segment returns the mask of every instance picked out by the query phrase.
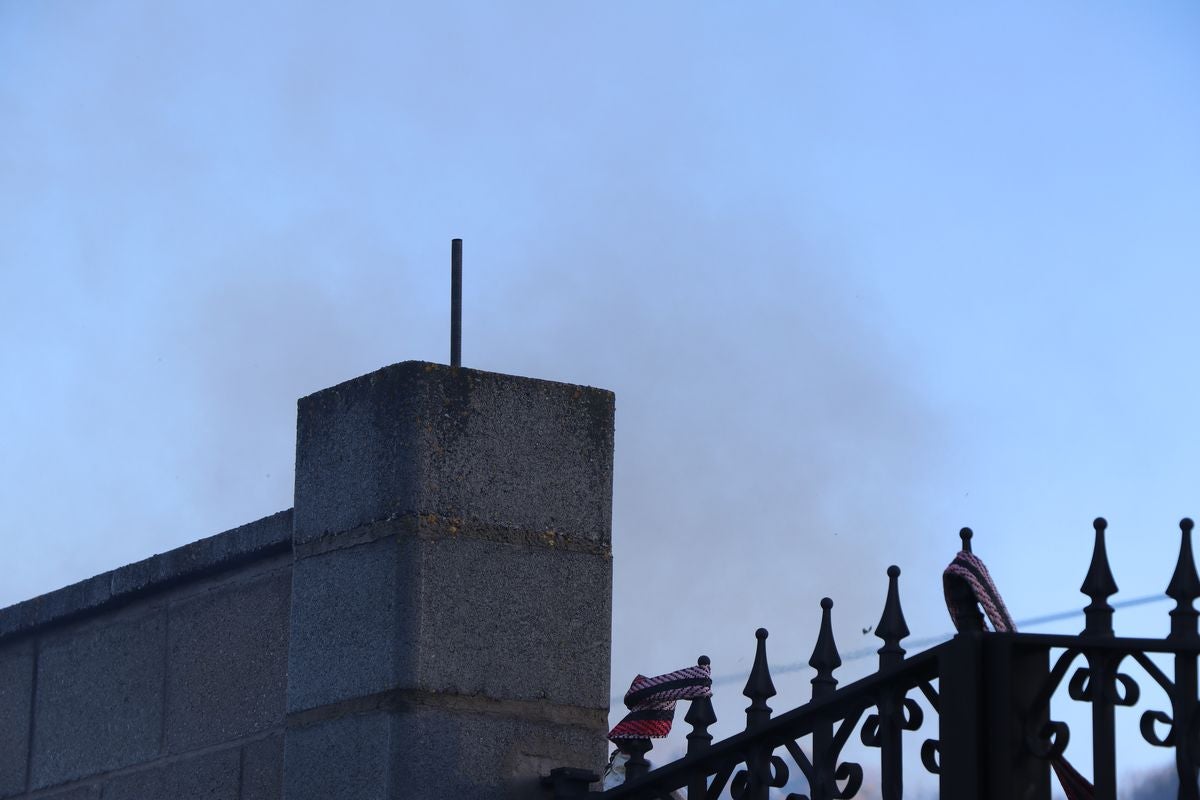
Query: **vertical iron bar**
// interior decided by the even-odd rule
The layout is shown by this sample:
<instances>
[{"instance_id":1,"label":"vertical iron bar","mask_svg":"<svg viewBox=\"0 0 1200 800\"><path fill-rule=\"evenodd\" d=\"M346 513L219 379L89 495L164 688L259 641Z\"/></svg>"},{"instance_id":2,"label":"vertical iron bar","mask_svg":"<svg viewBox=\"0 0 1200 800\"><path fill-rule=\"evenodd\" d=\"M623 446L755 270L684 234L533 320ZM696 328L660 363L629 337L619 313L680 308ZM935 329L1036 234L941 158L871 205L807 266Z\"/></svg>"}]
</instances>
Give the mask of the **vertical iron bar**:
<instances>
[{"instance_id":1,"label":"vertical iron bar","mask_svg":"<svg viewBox=\"0 0 1200 800\"><path fill-rule=\"evenodd\" d=\"M1093 746L1093 780L1096 800L1116 800L1115 727L1116 672L1119 659L1102 650L1085 650L1090 672L1089 690L1092 707ZM1111 571L1105 545L1106 519L1099 517L1094 520L1094 547L1089 570L1079 590L1092 600L1085 609L1085 629L1081 632L1082 637L1108 639L1113 638L1113 609L1107 598L1119 591Z\"/></svg>"},{"instance_id":2,"label":"vertical iron bar","mask_svg":"<svg viewBox=\"0 0 1200 800\"><path fill-rule=\"evenodd\" d=\"M1090 683L1093 718L1093 779L1096 800L1116 800L1115 704L1114 700L1117 659L1107 653L1096 651L1088 654L1091 672Z\"/></svg>"},{"instance_id":3,"label":"vertical iron bar","mask_svg":"<svg viewBox=\"0 0 1200 800\"><path fill-rule=\"evenodd\" d=\"M879 714L879 731L881 792L882 800L900 800L903 796L902 734L903 700L900 692L886 688L881 693L877 706Z\"/></svg>"},{"instance_id":4,"label":"vertical iron bar","mask_svg":"<svg viewBox=\"0 0 1200 800\"><path fill-rule=\"evenodd\" d=\"M771 678L765 650L765 642L768 636L768 631L762 627L756 630L756 654L747 683L742 694L751 700L751 705L747 707L747 731L756 730L771 719L772 710L766 701L777 693Z\"/></svg>"},{"instance_id":5,"label":"vertical iron bar","mask_svg":"<svg viewBox=\"0 0 1200 800\"><path fill-rule=\"evenodd\" d=\"M643 776L649 772L650 766L645 756L653 747L652 741L648 738L643 739L624 739L620 741L619 749L628 754L629 758L625 765L625 779L627 783Z\"/></svg>"},{"instance_id":6,"label":"vertical iron bar","mask_svg":"<svg viewBox=\"0 0 1200 800\"><path fill-rule=\"evenodd\" d=\"M1192 604L1200 594L1200 581L1195 564L1191 540L1194 524L1190 518L1180 520L1181 542L1176 567L1166 592L1167 596L1176 600L1176 606L1171 612L1171 632L1167 638L1178 648L1175 657L1175 673L1172 721L1175 738L1176 767L1180 785L1179 800L1200 800L1200 788L1197 783L1198 765L1194 748L1196 744L1190 732L1195 729L1195 719L1198 712L1197 659L1195 653L1186 652L1187 646L1195 644L1200 638L1198 631L1198 613Z\"/></svg>"},{"instance_id":7,"label":"vertical iron bar","mask_svg":"<svg viewBox=\"0 0 1200 800\"><path fill-rule=\"evenodd\" d=\"M989 792L984 754L985 744L981 678L982 665L981 648L982 636L977 633L957 634L939 659L939 728L940 798L976 798L980 800L990 800L994 795Z\"/></svg>"},{"instance_id":8,"label":"vertical iron bar","mask_svg":"<svg viewBox=\"0 0 1200 800\"><path fill-rule=\"evenodd\" d=\"M822 618L813 653L808 663L817 673L811 680L813 701L831 696L836 690L838 682L833 673L842 663L832 631L831 616L833 601L828 597L821 599ZM812 737L812 754L813 778L810 793L812 800L832 800L837 792L835 777L836 771L836 755L833 751L834 719L824 717L814 723Z\"/></svg>"},{"instance_id":9,"label":"vertical iron bar","mask_svg":"<svg viewBox=\"0 0 1200 800\"><path fill-rule=\"evenodd\" d=\"M700 697L691 701L689 709L684 719L692 726L692 731L687 736L688 743L687 756L695 755L709 748L713 738L707 729L717 721L710 697ZM708 789L707 775L702 767L694 767L688 778L688 797L702 800L706 797ZM698 659L697 665L701 667L710 666L710 660L705 654Z\"/></svg>"},{"instance_id":10,"label":"vertical iron bar","mask_svg":"<svg viewBox=\"0 0 1200 800\"><path fill-rule=\"evenodd\" d=\"M1036 731L1049 720L1049 700L1044 708L1036 706L1040 689L1045 686L1049 673L1049 647L1033 645L1019 645L1015 638L1006 634L990 634L982 637L981 687L983 700L980 729L985 748L985 771L989 798L1021 798L1025 800L1051 800L1050 761L1034 755L1026 743L1026 732L1031 725ZM943 712L947 703L943 700Z\"/></svg>"},{"instance_id":11,"label":"vertical iron bar","mask_svg":"<svg viewBox=\"0 0 1200 800\"><path fill-rule=\"evenodd\" d=\"M902 739L904 716L904 692L886 688L882 692L878 702L879 735L882 800L901 800L903 793ZM888 569L889 586L884 610L876 629L876 636L885 642L878 652L881 671L902 663L905 653L900 643L909 633L903 614L898 593L898 578L901 572L898 566L892 565ZM969 540L964 540L965 545L969 546Z\"/></svg>"},{"instance_id":12,"label":"vertical iron bar","mask_svg":"<svg viewBox=\"0 0 1200 800\"><path fill-rule=\"evenodd\" d=\"M755 659L743 695L751 700L751 705L746 710L747 720L746 731L756 731L771 720L772 710L766 702L777 693L770 675L765 646L769 631L760 627L755 634L757 641ZM745 800L769 800L771 768L770 764L771 748L756 745L751 748L746 760L748 786L744 796Z\"/></svg>"},{"instance_id":13,"label":"vertical iron bar","mask_svg":"<svg viewBox=\"0 0 1200 800\"><path fill-rule=\"evenodd\" d=\"M452 240L451 267L451 357L450 362L452 367L461 367L462 283L462 239L456 238Z\"/></svg>"},{"instance_id":14,"label":"vertical iron bar","mask_svg":"<svg viewBox=\"0 0 1200 800\"><path fill-rule=\"evenodd\" d=\"M1195 653L1179 652L1175 656L1175 697L1173 701L1173 723L1176 739L1175 743L1176 767L1180 785L1179 800L1200 800L1200 788L1196 779L1199 773L1195 748L1197 744L1195 718L1200 711L1197 701L1198 680L1197 671L1197 657Z\"/></svg>"}]
</instances>

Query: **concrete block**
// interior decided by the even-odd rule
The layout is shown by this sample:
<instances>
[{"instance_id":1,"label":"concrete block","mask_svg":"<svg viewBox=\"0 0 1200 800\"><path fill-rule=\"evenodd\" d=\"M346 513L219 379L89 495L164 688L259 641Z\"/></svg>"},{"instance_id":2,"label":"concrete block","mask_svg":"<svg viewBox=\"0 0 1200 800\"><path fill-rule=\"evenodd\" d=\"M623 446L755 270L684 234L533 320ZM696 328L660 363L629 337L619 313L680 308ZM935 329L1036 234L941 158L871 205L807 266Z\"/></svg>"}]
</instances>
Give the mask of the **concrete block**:
<instances>
[{"instance_id":1,"label":"concrete block","mask_svg":"<svg viewBox=\"0 0 1200 800\"><path fill-rule=\"evenodd\" d=\"M175 761L161 762L145 769L111 778L104 783L102 800L239 800L240 748L233 748Z\"/></svg>"},{"instance_id":2,"label":"concrete block","mask_svg":"<svg viewBox=\"0 0 1200 800\"><path fill-rule=\"evenodd\" d=\"M420 541L419 594L412 612L419 618L412 627L422 632L415 675L400 675L401 684L429 691L535 701L606 710L609 703L611 622L611 558L605 555L521 546L465 538Z\"/></svg>"},{"instance_id":3,"label":"concrete block","mask_svg":"<svg viewBox=\"0 0 1200 800\"><path fill-rule=\"evenodd\" d=\"M285 711L289 613L291 578L289 571L267 575L251 583L233 583L173 604L170 610L166 720L167 751L173 754L243 737L282 723Z\"/></svg>"},{"instance_id":4,"label":"concrete block","mask_svg":"<svg viewBox=\"0 0 1200 800\"><path fill-rule=\"evenodd\" d=\"M242 783L241 800L281 800L283 789L283 768L284 758L282 733L264 739L249 743L243 749Z\"/></svg>"},{"instance_id":5,"label":"concrete block","mask_svg":"<svg viewBox=\"0 0 1200 800\"><path fill-rule=\"evenodd\" d=\"M390 780L391 800L546 800L539 778L559 766L575 766L602 772L607 752L603 719L594 727L559 725L487 713L471 714L418 706L394 716L392 733L394 770Z\"/></svg>"},{"instance_id":6,"label":"concrete block","mask_svg":"<svg viewBox=\"0 0 1200 800\"><path fill-rule=\"evenodd\" d=\"M466 713L424 706L410 706L398 711L376 711L323 722L287 732L285 771L285 797L289 800L384 800L476 800L545 800L538 779L556 766L571 765L602 769L606 752L603 718L599 715L591 728L510 717L494 712Z\"/></svg>"},{"instance_id":7,"label":"concrete block","mask_svg":"<svg viewBox=\"0 0 1200 800\"><path fill-rule=\"evenodd\" d=\"M412 610L418 580L415 538L394 537L297 560L294 565L288 672L288 711L297 711L390 689L402 683L401 676L412 672L412 661L418 648Z\"/></svg>"},{"instance_id":8,"label":"concrete block","mask_svg":"<svg viewBox=\"0 0 1200 800\"><path fill-rule=\"evenodd\" d=\"M296 543L405 515L427 514L528 531L556 531L606 548L610 542L614 397L612 393L598 389L418 362L401 362L299 400L294 531Z\"/></svg>"},{"instance_id":9,"label":"concrete block","mask_svg":"<svg viewBox=\"0 0 1200 800\"><path fill-rule=\"evenodd\" d=\"M388 796L388 780L391 752L391 713L378 711L339 718L287 731L285 742L284 784L286 800L385 800ZM441 743L427 742L426 746L432 750L438 749ZM455 796L448 793L439 796L447 798Z\"/></svg>"},{"instance_id":10,"label":"concrete block","mask_svg":"<svg viewBox=\"0 0 1200 800\"><path fill-rule=\"evenodd\" d=\"M98 621L84 627L65 630L43 638L38 659L31 785L38 789L145 761L158 754L162 727L166 621L161 610L151 614L112 621Z\"/></svg>"},{"instance_id":11,"label":"concrete block","mask_svg":"<svg viewBox=\"0 0 1200 800\"><path fill-rule=\"evenodd\" d=\"M608 704L611 622L611 560L608 556L470 539L424 539L401 535L298 560L295 565L288 679L288 711L297 711L399 688L482 695L500 699L535 700L605 710Z\"/></svg>"},{"instance_id":12,"label":"concrete block","mask_svg":"<svg viewBox=\"0 0 1200 800\"><path fill-rule=\"evenodd\" d=\"M10 797L24 793L27 775L28 741L32 708L34 667L34 650L32 641L27 640L0 647L0 797Z\"/></svg>"}]
</instances>

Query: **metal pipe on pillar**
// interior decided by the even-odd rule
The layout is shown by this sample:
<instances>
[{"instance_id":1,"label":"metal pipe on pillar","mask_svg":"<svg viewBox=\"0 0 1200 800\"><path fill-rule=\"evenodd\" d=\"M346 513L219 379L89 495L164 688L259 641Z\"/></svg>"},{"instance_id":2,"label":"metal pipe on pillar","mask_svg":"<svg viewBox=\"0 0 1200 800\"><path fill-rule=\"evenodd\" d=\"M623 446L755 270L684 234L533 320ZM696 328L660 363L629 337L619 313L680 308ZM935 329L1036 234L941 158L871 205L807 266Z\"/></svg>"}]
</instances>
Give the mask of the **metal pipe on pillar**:
<instances>
[{"instance_id":1,"label":"metal pipe on pillar","mask_svg":"<svg viewBox=\"0 0 1200 800\"><path fill-rule=\"evenodd\" d=\"M461 367L462 290L462 239L456 238L452 240L451 257L451 350L450 366L455 367Z\"/></svg>"}]
</instances>

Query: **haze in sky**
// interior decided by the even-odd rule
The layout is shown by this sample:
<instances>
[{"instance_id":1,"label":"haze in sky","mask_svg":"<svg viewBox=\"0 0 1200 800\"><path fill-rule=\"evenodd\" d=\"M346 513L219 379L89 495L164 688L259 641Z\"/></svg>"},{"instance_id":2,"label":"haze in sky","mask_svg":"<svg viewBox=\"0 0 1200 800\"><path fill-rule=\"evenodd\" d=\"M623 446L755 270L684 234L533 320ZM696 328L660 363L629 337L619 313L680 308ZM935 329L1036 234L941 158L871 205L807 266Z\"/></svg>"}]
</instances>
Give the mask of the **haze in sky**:
<instances>
[{"instance_id":1,"label":"haze in sky","mask_svg":"<svg viewBox=\"0 0 1200 800\"><path fill-rule=\"evenodd\" d=\"M1200 288L1200 10L1190 3L844 4L808 3L168 3L0 0L0 416L0 501L6 557L0 599L3 606L291 506L296 398L400 359L447 360L448 240L466 239L464 363L470 367L601 386L617 392L613 694L621 694L635 673L660 674L710 654L717 675L745 675L758 625L771 629L770 657L781 665L808 661L824 596L833 596L835 633L844 653L872 648L890 563L902 567L901 594L914 640L948 631L939 577L967 524L1017 620L1081 607L1094 515L1106 515L1119 600L1162 592L1174 566L1180 516L1200 514L1195 304ZM1168 604L1118 612L1118 633L1162 634ZM737 731L744 703L737 681L717 688L718 736ZM806 700L810 674L801 669L777 675L779 711ZM1165 760L1137 739L1128 748L1130 771ZM871 670L870 658L846 663L843 681ZM1079 630L1071 618L1037 630Z\"/></svg>"}]
</instances>

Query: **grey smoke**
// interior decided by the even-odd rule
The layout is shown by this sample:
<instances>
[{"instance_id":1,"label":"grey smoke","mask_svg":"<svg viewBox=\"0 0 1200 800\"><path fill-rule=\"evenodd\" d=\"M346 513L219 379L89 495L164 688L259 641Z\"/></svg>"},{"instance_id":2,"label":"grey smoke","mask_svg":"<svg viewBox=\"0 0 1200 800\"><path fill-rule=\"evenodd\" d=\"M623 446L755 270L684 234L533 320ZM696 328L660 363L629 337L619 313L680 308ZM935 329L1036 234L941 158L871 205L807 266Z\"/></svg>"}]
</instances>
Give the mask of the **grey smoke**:
<instances>
[{"instance_id":1,"label":"grey smoke","mask_svg":"<svg viewBox=\"0 0 1200 800\"><path fill-rule=\"evenodd\" d=\"M317 7L288 11L296 23L275 31L268 11L196 15L161 8L146 16L61 7L44 17L44 53L18 63L20 80L46 79L44 106L23 110L8 137L21 152L27 196L44 201L13 210L36 222L55 212L71 245L52 265L84 312L67 338L79 358L69 369L69 403L42 422L78 434L73 458L110 465L67 480L91 509L84 527L53 511L22 523L78 552L53 579L13 584L9 601L289 505L293 403L297 396L388 362L412 357L444 360L445 252L452 234L467 239L465 364L599 385L618 391L615 684L636 670L672 669L707 651L723 671L748 661L754 626L771 626L775 654L806 658L820 596L835 595L839 630L851 636L878 617L886 564L899 560L914 579L941 555L922 557L929 530L920 507L936 476L945 427L925 405L903 344L875 322L870 286L857 286L839 241L787 204L785 188L758 176L707 192L721 142L694 124L708 113L706 65L657 64L649 29L626 40L644 64L624 64L605 49L604 36L566 39L577 19L546 16L543 66L511 58L508 77L496 72L496 55L513 54L528 33L507 16L494 19L511 42L469 15L422 19L349 15L317 19ZM44 125L66 138L66 157L31 134ZM581 115L569 140L548 133L563 113ZM48 73L56 53L89 68L76 74ZM574 46L584 47L609 74L600 84ZM631 120L589 137L587 125L615 115ZM835 562L862 579L849 586L829 573ZM271 27L275 47L260 49L255 31Z\"/></svg>"}]
</instances>

